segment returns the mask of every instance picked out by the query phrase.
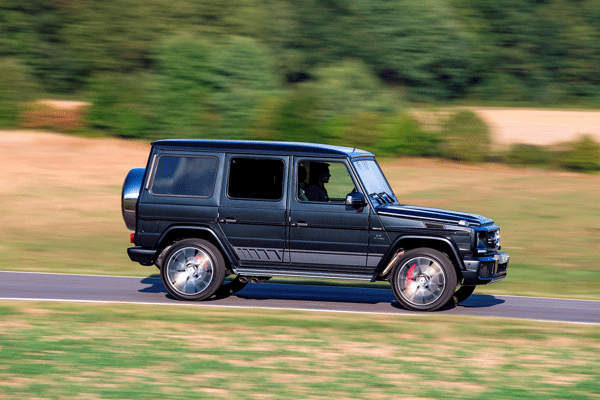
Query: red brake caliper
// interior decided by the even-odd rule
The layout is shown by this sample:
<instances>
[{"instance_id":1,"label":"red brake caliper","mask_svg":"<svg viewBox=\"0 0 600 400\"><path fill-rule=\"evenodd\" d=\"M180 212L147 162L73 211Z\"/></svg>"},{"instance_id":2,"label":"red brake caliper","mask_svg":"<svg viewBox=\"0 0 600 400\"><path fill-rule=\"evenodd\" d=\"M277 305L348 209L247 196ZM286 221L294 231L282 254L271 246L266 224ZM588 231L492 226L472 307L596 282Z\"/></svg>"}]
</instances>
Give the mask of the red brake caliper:
<instances>
[{"instance_id":1,"label":"red brake caliper","mask_svg":"<svg viewBox=\"0 0 600 400\"><path fill-rule=\"evenodd\" d=\"M408 288L413 280L414 271L416 264L412 265L414 266L411 266L408 272L406 280L406 287Z\"/></svg>"}]
</instances>

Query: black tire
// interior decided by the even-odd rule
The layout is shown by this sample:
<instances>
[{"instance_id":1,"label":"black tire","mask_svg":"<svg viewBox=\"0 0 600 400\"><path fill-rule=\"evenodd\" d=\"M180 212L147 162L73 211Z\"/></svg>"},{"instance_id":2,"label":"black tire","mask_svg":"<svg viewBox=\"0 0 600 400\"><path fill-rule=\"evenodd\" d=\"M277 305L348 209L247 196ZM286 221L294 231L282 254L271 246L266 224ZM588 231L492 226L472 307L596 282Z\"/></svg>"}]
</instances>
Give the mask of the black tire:
<instances>
[{"instance_id":1,"label":"black tire","mask_svg":"<svg viewBox=\"0 0 600 400\"><path fill-rule=\"evenodd\" d=\"M216 290L215 296L219 298L223 297L227 297L237 292L242 289L246 286L248 282L244 282L240 281L240 277L238 274L234 279L229 282L225 282Z\"/></svg>"},{"instance_id":2,"label":"black tire","mask_svg":"<svg viewBox=\"0 0 600 400\"><path fill-rule=\"evenodd\" d=\"M477 286L460 286L455 292L453 296L453 298L454 304L458 304L466 300L474 291L476 287Z\"/></svg>"},{"instance_id":3,"label":"black tire","mask_svg":"<svg viewBox=\"0 0 600 400\"><path fill-rule=\"evenodd\" d=\"M178 242L170 248L165 257L161 270L161 278L164 286L171 295L182 300L202 300L211 297L221 286L225 276L225 262L219 250L212 243L199 239L186 239Z\"/></svg>"},{"instance_id":4,"label":"black tire","mask_svg":"<svg viewBox=\"0 0 600 400\"><path fill-rule=\"evenodd\" d=\"M418 248L405 252L392 271L391 287L395 297L404 308L417 311L434 311L447 304L454 294L457 284L456 272L450 259L445 253L429 248Z\"/></svg>"}]
</instances>

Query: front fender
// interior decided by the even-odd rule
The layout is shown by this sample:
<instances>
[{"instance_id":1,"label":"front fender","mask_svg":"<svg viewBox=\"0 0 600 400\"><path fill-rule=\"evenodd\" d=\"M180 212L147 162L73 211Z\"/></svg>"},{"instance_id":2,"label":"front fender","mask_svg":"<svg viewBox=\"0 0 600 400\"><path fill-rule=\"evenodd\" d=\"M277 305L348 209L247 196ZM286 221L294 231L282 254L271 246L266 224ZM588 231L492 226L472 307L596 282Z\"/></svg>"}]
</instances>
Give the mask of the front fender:
<instances>
[{"instance_id":1,"label":"front fender","mask_svg":"<svg viewBox=\"0 0 600 400\"><path fill-rule=\"evenodd\" d=\"M455 265L462 271L466 269L461 255L457 245L450 239L443 237L416 235L404 235L397 238L390 246L388 250L377 266L373 279L373 282L382 273L397 251L399 249L403 248L407 250L420 247L427 247L439 250L447 253Z\"/></svg>"}]
</instances>

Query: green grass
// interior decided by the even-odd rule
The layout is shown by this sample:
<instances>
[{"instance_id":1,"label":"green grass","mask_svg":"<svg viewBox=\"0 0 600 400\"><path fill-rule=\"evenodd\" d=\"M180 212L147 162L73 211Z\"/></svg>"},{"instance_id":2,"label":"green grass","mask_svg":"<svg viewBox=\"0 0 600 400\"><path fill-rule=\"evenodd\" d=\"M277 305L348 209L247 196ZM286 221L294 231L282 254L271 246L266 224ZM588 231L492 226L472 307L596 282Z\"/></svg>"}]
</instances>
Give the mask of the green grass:
<instances>
[{"instance_id":1,"label":"green grass","mask_svg":"<svg viewBox=\"0 0 600 400\"><path fill-rule=\"evenodd\" d=\"M0 310L0 397L4 399L38 398L135 399L173 398L324 399L451 398L463 399L562 398L594 399L600 394L600 333L595 326L436 315L410 316L314 313L267 310L241 310L186 306L86 305L28 302L1 302Z\"/></svg>"}]
</instances>

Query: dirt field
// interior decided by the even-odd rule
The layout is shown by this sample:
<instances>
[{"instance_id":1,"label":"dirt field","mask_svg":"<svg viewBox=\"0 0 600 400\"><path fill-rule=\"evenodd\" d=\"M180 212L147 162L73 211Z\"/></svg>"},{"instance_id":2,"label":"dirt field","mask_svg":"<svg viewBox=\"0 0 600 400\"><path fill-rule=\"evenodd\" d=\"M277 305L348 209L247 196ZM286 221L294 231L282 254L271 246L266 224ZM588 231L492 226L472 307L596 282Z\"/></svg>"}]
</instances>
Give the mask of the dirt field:
<instances>
[{"instance_id":1,"label":"dirt field","mask_svg":"<svg viewBox=\"0 0 600 400\"><path fill-rule=\"evenodd\" d=\"M500 147L518 143L538 145L550 145L575 139L581 135L591 135L596 142L600 142L600 111L574 111L523 109L496 109L474 108L473 110L487 123L491 131L494 144Z\"/></svg>"}]
</instances>

